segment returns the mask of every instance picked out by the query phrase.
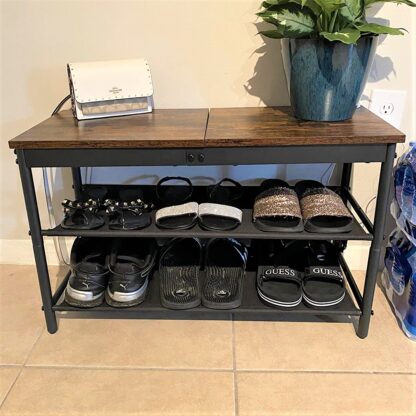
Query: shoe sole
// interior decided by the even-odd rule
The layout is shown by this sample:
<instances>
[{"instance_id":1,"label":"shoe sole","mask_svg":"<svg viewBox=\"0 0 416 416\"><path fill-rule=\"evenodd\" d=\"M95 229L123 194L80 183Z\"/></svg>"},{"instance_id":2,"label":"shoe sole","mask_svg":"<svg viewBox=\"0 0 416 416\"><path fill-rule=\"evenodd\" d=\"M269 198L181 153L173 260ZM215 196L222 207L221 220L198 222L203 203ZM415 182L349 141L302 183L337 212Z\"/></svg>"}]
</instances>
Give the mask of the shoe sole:
<instances>
[{"instance_id":1,"label":"shoe sole","mask_svg":"<svg viewBox=\"0 0 416 416\"><path fill-rule=\"evenodd\" d=\"M108 286L105 292L105 299L107 304L113 307L120 308L124 308L129 307L136 306L142 303L145 299L147 294L148 286L148 278L143 286L135 292L129 293L130 294L119 293L118 296L124 297L127 299L124 301L120 301L114 299L115 294L112 293Z\"/></svg>"},{"instance_id":2,"label":"shoe sole","mask_svg":"<svg viewBox=\"0 0 416 416\"><path fill-rule=\"evenodd\" d=\"M258 290L257 290L259 297L267 304L281 308L285 309L288 308L293 308L297 306L299 306L302 301L302 296L297 300L293 302L288 302L278 301L274 299L268 297Z\"/></svg>"},{"instance_id":3,"label":"shoe sole","mask_svg":"<svg viewBox=\"0 0 416 416\"><path fill-rule=\"evenodd\" d=\"M66 288L64 299L65 297L65 302L72 306L82 308L92 308L98 306L99 306L103 303L105 295L103 291L103 293L98 295L95 299L89 300L80 300L73 297L68 293L68 287Z\"/></svg>"}]
</instances>

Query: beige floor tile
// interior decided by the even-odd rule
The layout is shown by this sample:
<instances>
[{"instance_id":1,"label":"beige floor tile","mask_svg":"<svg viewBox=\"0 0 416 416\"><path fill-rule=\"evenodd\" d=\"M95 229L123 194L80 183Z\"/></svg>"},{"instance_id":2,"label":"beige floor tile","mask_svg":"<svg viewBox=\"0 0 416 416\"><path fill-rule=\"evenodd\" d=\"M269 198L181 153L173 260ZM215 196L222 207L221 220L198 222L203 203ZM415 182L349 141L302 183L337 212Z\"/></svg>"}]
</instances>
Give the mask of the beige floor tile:
<instances>
[{"instance_id":1,"label":"beige floor tile","mask_svg":"<svg viewBox=\"0 0 416 416\"><path fill-rule=\"evenodd\" d=\"M0 367L0 407L3 402L6 396L16 379L20 372L22 367Z\"/></svg>"},{"instance_id":2,"label":"beige floor tile","mask_svg":"<svg viewBox=\"0 0 416 416\"><path fill-rule=\"evenodd\" d=\"M51 335L44 332L36 345L28 361L28 365L56 366L104 366L153 368L214 369L231 369L233 365L232 350L232 331L231 322L223 321L175 321L153 320L89 320L61 319L58 333Z\"/></svg>"},{"instance_id":3,"label":"beige floor tile","mask_svg":"<svg viewBox=\"0 0 416 416\"><path fill-rule=\"evenodd\" d=\"M239 416L278 416L282 415L311 416L342 415L349 416L353 415L402 416L415 416L415 398L416 376L368 374L336 374L314 373L307 374L285 373L239 373L237 377L238 385Z\"/></svg>"},{"instance_id":4,"label":"beige floor tile","mask_svg":"<svg viewBox=\"0 0 416 416\"><path fill-rule=\"evenodd\" d=\"M25 368L4 403L0 415L5 416L22 416L29 415L47 416L104 415L108 416L133 415L183 416L210 415L225 416L234 414L233 373L209 372L194 372L122 370L54 369Z\"/></svg>"},{"instance_id":5,"label":"beige floor tile","mask_svg":"<svg viewBox=\"0 0 416 416\"><path fill-rule=\"evenodd\" d=\"M364 341L357 337L352 324L338 323L296 323L274 322L235 322L236 360L237 369L264 370L274 369L281 370L297 370L379 372L416 372L416 343L407 339L397 324L396 320L381 290L377 288L374 306L375 314L372 319L369 336Z\"/></svg>"},{"instance_id":6,"label":"beige floor tile","mask_svg":"<svg viewBox=\"0 0 416 416\"><path fill-rule=\"evenodd\" d=\"M34 266L0 265L0 364L23 364L34 344L38 338L44 327L44 321L43 314L41 310L41 302L39 288ZM56 273L59 269L53 268L51 272Z\"/></svg>"}]
</instances>

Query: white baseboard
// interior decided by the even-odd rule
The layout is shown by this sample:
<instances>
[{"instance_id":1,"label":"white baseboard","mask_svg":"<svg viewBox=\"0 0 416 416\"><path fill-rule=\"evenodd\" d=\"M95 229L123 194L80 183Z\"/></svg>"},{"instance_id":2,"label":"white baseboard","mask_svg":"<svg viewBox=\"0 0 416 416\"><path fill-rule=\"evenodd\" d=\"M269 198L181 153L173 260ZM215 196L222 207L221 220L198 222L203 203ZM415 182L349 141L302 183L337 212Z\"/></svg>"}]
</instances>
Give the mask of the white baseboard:
<instances>
[{"instance_id":1,"label":"white baseboard","mask_svg":"<svg viewBox=\"0 0 416 416\"><path fill-rule=\"evenodd\" d=\"M30 239L13 240L0 239L0 264L34 265L35 264L33 252L32 243ZM50 265L59 265L60 263L56 253L54 243L52 239L45 239L45 251L49 266Z\"/></svg>"},{"instance_id":2,"label":"white baseboard","mask_svg":"<svg viewBox=\"0 0 416 416\"><path fill-rule=\"evenodd\" d=\"M31 240L29 239L23 239L21 240L0 240L0 264L12 264L29 265L34 264L34 259ZM351 270L365 270L367 266L369 243L361 242L350 242L345 253L345 257ZM59 260L55 250L53 239L45 239L45 250L49 265L60 265ZM68 249L71 244L71 239L66 239Z\"/></svg>"}]
</instances>

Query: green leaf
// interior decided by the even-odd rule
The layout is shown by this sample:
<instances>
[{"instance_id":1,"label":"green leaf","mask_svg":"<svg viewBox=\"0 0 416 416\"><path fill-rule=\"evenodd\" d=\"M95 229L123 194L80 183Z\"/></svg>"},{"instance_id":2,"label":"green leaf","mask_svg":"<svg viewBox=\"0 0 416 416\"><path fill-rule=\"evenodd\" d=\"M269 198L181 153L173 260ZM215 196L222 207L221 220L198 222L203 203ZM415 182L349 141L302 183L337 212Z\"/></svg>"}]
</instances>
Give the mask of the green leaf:
<instances>
[{"instance_id":1,"label":"green leaf","mask_svg":"<svg viewBox=\"0 0 416 416\"><path fill-rule=\"evenodd\" d=\"M344 0L345 4L345 6L339 10L340 15L344 17L347 21L352 23L358 20L362 17L364 10L364 0Z\"/></svg>"},{"instance_id":2,"label":"green leaf","mask_svg":"<svg viewBox=\"0 0 416 416\"><path fill-rule=\"evenodd\" d=\"M326 39L330 41L338 41L342 42L346 44L355 44L361 36L361 32L357 29L346 28L339 32L332 33L326 32L321 32L320 35Z\"/></svg>"},{"instance_id":3,"label":"green leaf","mask_svg":"<svg viewBox=\"0 0 416 416\"><path fill-rule=\"evenodd\" d=\"M364 33L378 34L399 35L404 35L403 30L405 29L398 28L394 28L374 23L366 23L368 24L357 25L357 29Z\"/></svg>"},{"instance_id":4,"label":"green leaf","mask_svg":"<svg viewBox=\"0 0 416 416\"><path fill-rule=\"evenodd\" d=\"M284 34L282 34L280 30L266 30L268 31L264 31L258 32L262 35L269 38L276 39L281 39L285 37Z\"/></svg>"},{"instance_id":5,"label":"green leaf","mask_svg":"<svg viewBox=\"0 0 416 416\"><path fill-rule=\"evenodd\" d=\"M404 4L412 7L416 7L416 3L413 2L409 0L364 0L365 8L367 8L378 2L389 3Z\"/></svg>"},{"instance_id":6,"label":"green leaf","mask_svg":"<svg viewBox=\"0 0 416 416\"><path fill-rule=\"evenodd\" d=\"M345 2L342 0L314 0L319 6L324 13L328 15L337 10L345 6Z\"/></svg>"},{"instance_id":7,"label":"green leaf","mask_svg":"<svg viewBox=\"0 0 416 416\"><path fill-rule=\"evenodd\" d=\"M319 16L320 15L322 11L321 7L317 4L315 0L299 0L301 1L301 5L302 7L306 7L312 11L315 16Z\"/></svg>"},{"instance_id":8,"label":"green leaf","mask_svg":"<svg viewBox=\"0 0 416 416\"><path fill-rule=\"evenodd\" d=\"M264 13L257 14L264 19L275 19L281 27L285 36L285 37L296 38L307 37L315 31L316 23L310 12L306 8L302 9L301 5L295 4L287 4Z\"/></svg>"}]
</instances>

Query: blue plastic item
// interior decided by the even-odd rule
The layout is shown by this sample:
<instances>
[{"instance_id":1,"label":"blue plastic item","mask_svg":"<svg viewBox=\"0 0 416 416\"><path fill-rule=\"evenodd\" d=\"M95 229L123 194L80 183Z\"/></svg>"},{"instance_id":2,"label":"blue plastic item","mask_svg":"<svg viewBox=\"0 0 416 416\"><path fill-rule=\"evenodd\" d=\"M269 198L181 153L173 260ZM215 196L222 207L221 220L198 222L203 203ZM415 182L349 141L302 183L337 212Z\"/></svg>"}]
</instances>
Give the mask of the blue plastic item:
<instances>
[{"instance_id":1,"label":"blue plastic item","mask_svg":"<svg viewBox=\"0 0 416 416\"><path fill-rule=\"evenodd\" d=\"M409 149L399 160L394 173L395 195L391 210L397 224L397 228L392 233L389 238L389 244L386 250L385 263L386 269L382 281L389 299L406 335L410 338L416 340L416 144L412 143Z\"/></svg>"}]
</instances>

